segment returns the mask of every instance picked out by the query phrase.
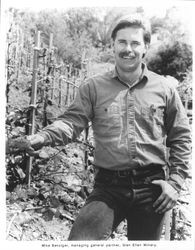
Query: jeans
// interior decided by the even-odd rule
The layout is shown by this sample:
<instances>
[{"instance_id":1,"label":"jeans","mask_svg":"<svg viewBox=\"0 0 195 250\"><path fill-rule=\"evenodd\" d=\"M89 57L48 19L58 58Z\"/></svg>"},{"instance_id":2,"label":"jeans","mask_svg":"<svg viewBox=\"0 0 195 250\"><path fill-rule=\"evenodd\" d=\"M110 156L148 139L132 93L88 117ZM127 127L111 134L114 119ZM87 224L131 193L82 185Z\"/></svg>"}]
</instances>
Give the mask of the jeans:
<instances>
[{"instance_id":1,"label":"jeans","mask_svg":"<svg viewBox=\"0 0 195 250\"><path fill-rule=\"evenodd\" d=\"M102 170L100 169L95 178L95 184L92 192L87 199L85 204L74 223L71 231L68 240L107 240L119 224L125 219L127 220L127 234L128 240L159 240L160 238L164 221L164 214L159 214L154 211L153 204L156 199L161 195L161 188L158 186L151 183L152 180L162 179L165 180L165 173L163 169L158 167L152 166L154 167L131 171L126 175L122 175L116 171Z\"/></svg>"}]
</instances>

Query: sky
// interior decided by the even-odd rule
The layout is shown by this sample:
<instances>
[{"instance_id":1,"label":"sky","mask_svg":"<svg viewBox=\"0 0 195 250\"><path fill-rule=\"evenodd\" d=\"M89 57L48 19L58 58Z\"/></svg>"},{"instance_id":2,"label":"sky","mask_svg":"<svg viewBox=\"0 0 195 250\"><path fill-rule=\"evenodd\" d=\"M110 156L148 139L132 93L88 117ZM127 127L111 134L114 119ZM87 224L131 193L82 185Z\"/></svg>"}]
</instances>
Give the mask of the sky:
<instances>
[{"instance_id":1,"label":"sky","mask_svg":"<svg viewBox=\"0 0 195 250\"><path fill-rule=\"evenodd\" d=\"M3 9L6 9L10 7L14 7L20 9L29 9L33 11L39 11L45 9L56 9L61 10L73 7L121 7L142 6L144 9L146 15L151 16L155 16L162 17L166 14L166 9L173 6L177 6L178 11L177 12L178 17L190 27L195 22L194 18L195 8L195 1L185 0L168 0L170 1L165 0L161 1L147 0L136 0L138 1L130 0L121 0L119 1L109 0L57 0L53 1L49 0L1 0Z\"/></svg>"},{"instance_id":2,"label":"sky","mask_svg":"<svg viewBox=\"0 0 195 250\"><path fill-rule=\"evenodd\" d=\"M2 0L2 4L6 7L13 6L11 7L24 8L28 8L35 11L38 11L42 9L53 9L51 8L60 9L64 9L72 7L78 7L82 6L83 7L87 6L90 7L110 7L133 6L139 6L139 5L143 6L146 11L149 15L156 14L159 16L164 15L164 14L166 7L170 7L174 5L180 6L182 16L189 18L190 16L190 12L193 16L194 8L192 11L191 5L193 4L195 8L195 1L179 0L175 1L173 0L165 1L167 0L159 1L148 0L143 1L139 0L136 1L132 0L131 1L127 0L113 1L115 0L100 0L96 1L92 0L57 0L53 1L49 0L30 0L32 1L24 0ZM182 7L185 6L184 8Z\"/></svg>"},{"instance_id":3,"label":"sky","mask_svg":"<svg viewBox=\"0 0 195 250\"><path fill-rule=\"evenodd\" d=\"M115 0L56 0L0 0L2 4L2 9L5 10L10 7L14 7L18 9L23 9L33 11L37 11L49 9L65 10L72 7L130 7L134 6L139 7L143 7L145 15L149 17L155 16L158 17L164 17L167 9L176 6L177 10L174 14L173 19L179 19L184 25L190 35L190 41L195 39L191 36L194 29L195 17L194 12L195 14L195 1L189 0L163 0L159 1L149 0L119 0L121 1ZM4 19L8 20L7 19L6 14ZM2 24L4 21L2 19Z\"/></svg>"}]
</instances>

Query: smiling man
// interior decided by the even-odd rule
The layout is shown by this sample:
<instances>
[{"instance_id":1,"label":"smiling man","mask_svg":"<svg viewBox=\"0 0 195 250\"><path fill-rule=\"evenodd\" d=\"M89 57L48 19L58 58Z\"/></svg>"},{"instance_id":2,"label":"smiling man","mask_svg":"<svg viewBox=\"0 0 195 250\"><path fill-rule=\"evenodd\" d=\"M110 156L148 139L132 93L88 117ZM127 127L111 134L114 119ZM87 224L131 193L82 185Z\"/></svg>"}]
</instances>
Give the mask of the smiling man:
<instances>
[{"instance_id":1,"label":"smiling man","mask_svg":"<svg viewBox=\"0 0 195 250\"><path fill-rule=\"evenodd\" d=\"M176 89L172 87L171 81L148 70L143 60L150 43L150 30L142 19L126 16L117 21L112 32L112 42L116 65L113 71L92 77L80 86L75 99L66 112L56 121L35 135L28 137L32 148L41 147L45 145L65 145L75 139L88 124L92 122L95 142L94 163L96 173L94 189L87 199L76 220L70 233L69 240L106 240L123 219L127 219L127 235L129 240L156 240L160 239L165 212L172 208L176 204L183 182L187 176L190 153L190 145L191 141L189 124L186 114ZM166 146L170 147L169 159L167 159Z\"/></svg>"},{"instance_id":2,"label":"smiling man","mask_svg":"<svg viewBox=\"0 0 195 250\"><path fill-rule=\"evenodd\" d=\"M118 73L121 77L121 79L130 84L139 79L140 75L141 77L142 70L141 66L144 55L145 55L148 48L148 44L147 40L145 43L143 33L143 29L141 29L135 25L136 26L128 27L118 30L117 34L115 34L115 29L112 35L113 41L113 47L114 49L116 66Z\"/></svg>"}]
</instances>

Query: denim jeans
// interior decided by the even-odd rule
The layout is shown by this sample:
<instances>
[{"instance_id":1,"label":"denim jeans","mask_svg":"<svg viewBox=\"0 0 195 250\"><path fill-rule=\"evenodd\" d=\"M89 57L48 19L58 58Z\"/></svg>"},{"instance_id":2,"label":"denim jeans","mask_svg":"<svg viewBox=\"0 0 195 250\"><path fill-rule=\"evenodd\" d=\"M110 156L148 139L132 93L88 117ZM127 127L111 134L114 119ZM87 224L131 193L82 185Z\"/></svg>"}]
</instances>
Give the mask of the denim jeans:
<instances>
[{"instance_id":1,"label":"denim jeans","mask_svg":"<svg viewBox=\"0 0 195 250\"><path fill-rule=\"evenodd\" d=\"M127 234L128 240L159 240L161 235L164 218L164 214L159 214L154 211L153 204L156 199L161 195L161 188L158 186L151 183L152 180L162 179L165 180L165 173L163 169L154 166L150 168L145 168L138 170L133 170L127 175L122 176L115 171L101 170L96 174L94 189L87 199L85 204L74 223L71 231L68 240L107 240L122 220L127 219Z\"/></svg>"}]
</instances>

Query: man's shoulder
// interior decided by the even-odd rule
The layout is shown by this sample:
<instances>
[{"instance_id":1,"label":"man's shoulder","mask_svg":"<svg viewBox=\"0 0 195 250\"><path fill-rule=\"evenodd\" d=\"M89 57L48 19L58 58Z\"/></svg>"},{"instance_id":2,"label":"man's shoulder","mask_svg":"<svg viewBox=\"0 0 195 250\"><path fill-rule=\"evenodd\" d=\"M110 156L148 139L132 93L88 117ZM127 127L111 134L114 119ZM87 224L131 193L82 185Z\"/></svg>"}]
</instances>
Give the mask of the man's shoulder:
<instances>
[{"instance_id":1,"label":"man's shoulder","mask_svg":"<svg viewBox=\"0 0 195 250\"><path fill-rule=\"evenodd\" d=\"M108 70L110 71L106 71L102 73L98 73L94 75L91 77L89 77L93 80L99 80L110 79L113 75L113 70Z\"/></svg>"},{"instance_id":2,"label":"man's shoulder","mask_svg":"<svg viewBox=\"0 0 195 250\"><path fill-rule=\"evenodd\" d=\"M106 72L102 73L98 73L85 79L79 86L79 89L84 90L92 91L96 91L98 89L103 89L105 85L107 85L108 82L111 82L111 73L109 72Z\"/></svg>"},{"instance_id":3,"label":"man's shoulder","mask_svg":"<svg viewBox=\"0 0 195 250\"><path fill-rule=\"evenodd\" d=\"M152 71L148 70L148 74L149 80L154 80L160 84L161 84L166 88L177 88L178 84L178 80L172 76L168 75L161 75Z\"/></svg>"},{"instance_id":4,"label":"man's shoulder","mask_svg":"<svg viewBox=\"0 0 195 250\"><path fill-rule=\"evenodd\" d=\"M103 84L107 82L108 81L112 80L113 72L114 71L107 71L103 73L98 73L94 75L89 77L86 79L84 84Z\"/></svg>"}]
</instances>

